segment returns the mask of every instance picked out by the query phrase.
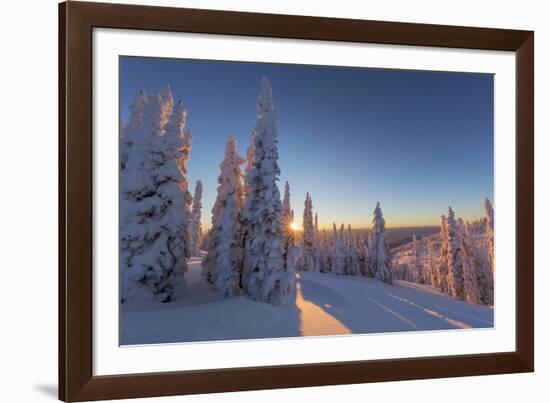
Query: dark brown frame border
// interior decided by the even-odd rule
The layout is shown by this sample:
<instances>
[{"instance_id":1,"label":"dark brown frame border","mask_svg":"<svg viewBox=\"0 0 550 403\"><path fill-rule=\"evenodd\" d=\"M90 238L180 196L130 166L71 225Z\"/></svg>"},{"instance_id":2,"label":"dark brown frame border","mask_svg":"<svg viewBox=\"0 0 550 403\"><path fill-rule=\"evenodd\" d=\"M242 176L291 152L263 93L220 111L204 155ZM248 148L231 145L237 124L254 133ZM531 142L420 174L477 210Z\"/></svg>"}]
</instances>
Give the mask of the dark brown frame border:
<instances>
[{"instance_id":1,"label":"dark brown frame border","mask_svg":"<svg viewBox=\"0 0 550 403\"><path fill-rule=\"evenodd\" d=\"M77 401L295 387L522 372L532 372L534 368L534 221L534 32L527 31L462 27L218 11L79 2L67 2L59 5L59 399L66 401ZM517 254L516 269L516 350L502 353L314 364L107 376L92 376L92 59L92 30L96 27L305 39L513 51L516 55L516 136L517 152L516 202Z\"/></svg>"}]
</instances>

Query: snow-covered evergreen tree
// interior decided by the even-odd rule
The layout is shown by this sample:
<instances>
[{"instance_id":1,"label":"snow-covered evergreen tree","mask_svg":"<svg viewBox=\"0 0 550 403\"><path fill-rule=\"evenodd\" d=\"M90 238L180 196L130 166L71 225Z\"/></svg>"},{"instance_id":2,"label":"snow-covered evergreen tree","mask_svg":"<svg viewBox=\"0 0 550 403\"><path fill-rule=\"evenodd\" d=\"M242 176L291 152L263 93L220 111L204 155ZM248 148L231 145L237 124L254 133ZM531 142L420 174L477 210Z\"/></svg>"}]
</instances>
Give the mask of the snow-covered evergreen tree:
<instances>
[{"instance_id":1,"label":"snow-covered evergreen tree","mask_svg":"<svg viewBox=\"0 0 550 403\"><path fill-rule=\"evenodd\" d=\"M359 258L358 256L360 273L364 276L373 277L373 275L370 271L369 262L369 257L368 246L367 241L361 237L359 247Z\"/></svg>"},{"instance_id":2,"label":"snow-covered evergreen tree","mask_svg":"<svg viewBox=\"0 0 550 403\"><path fill-rule=\"evenodd\" d=\"M191 256L200 256L200 249L202 241L202 227L201 222L202 200L202 193L203 189L201 181L197 181L195 187L191 212L191 241L190 250Z\"/></svg>"},{"instance_id":3,"label":"snow-covered evergreen tree","mask_svg":"<svg viewBox=\"0 0 550 403\"><path fill-rule=\"evenodd\" d=\"M346 262L345 266L346 274L354 276L360 274L359 263L355 244L352 233L351 227L348 223L348 229L346 241L346 256L345 260Z\"/></svg>"},{"instance_id":4,"label":"snow-covered evergreen tree","mask_svg":"<svg viewBox=\"0 0 550 403\"><path fill-rule=\"evenodd\" d=\"M277 304L283 303L293 293L295 277L293 271L286 271L283 259L283 247L281 229L281 222L282 206L277 182L280 174L278 163L277 132L271 85L267 78L263 76L259 96L255 143L254 144L254 167L250 173L250 187L245 206L245 218L247 222L249 232L245 241L245 256L242 283L246 296L253 300Z\"/></svg>"},{"instance_id":5,"label":"snow-covered evergreen tree","mask_svg":"<svg viewBox=\"0 0 550 403\"><path fill-rule=\"evenodd\" d=\"M293 223L291 206L290 201L290 189L289 184L290 183L286 182L284 192L282 208L282 214L281 218L283 238L283 259L286 265L289 248L290 249L294 244L294 230L292 227L292 223ZM288 261L289 264L293 262Z\"/></svg>"},{"instance_id":6,"label":"snow-covered evergreen tree","mask_svg":"<svg viewBox=\"0 0 550 403\"><path fill-rule=\"evenodd\" d=\"M331 265L331 272L335 274L341 275L345 274L345 255L346 257L344 234L344 224L341 225L339 233L337 231L336 225L337 224L333 223L333 245L332 252L330 257Z\"/></svg>"},{"instance_id":7,"label":"snow-covered evergreen tree","mask_svg":"<svg viewBox=\"0 0 550 403\"><path fill-rule=\"evenodd\" d=\"M463 270L463 297L466 302L474 304L481 304L482 302L481 293L479 288L477 270L478 268L475 264L475 256L473 251L473 247L468 236L465 232L466 228L461 217L458 220L458 226L461 233L462 246L461 250L462 254Z\"/></svg>"},{"instance_id":8,"label":"snow-covered evergreen tree","mask_svg":"<svg viewBox=\"0 0 550 403\"><path fill-rule=\"evenodd\" d=\"M472 266L476 281L477 287L479 291L480 303L490 305L494 303L494 291L493 274L491 268L490 257L487 250L486 238L486 234L482 232L478 233L472 230L472 225L466 225L465 237L467 242L465 242L465 250L469 258L469 262ZM465 284L466 282L466 263L465 265ZM482 243L478 243L481 239Z\"/></svg>"},{"instance_id":9,"label":"snow-covered evergreen tree","mask_svg":"<svg viewBox=\"0 0 550 403\"><path fill-rule=\"evenodd\" d=\"M167 124L167 132L171 133L179 139L178 147L180 147L177 159L177 165L183 179L178 184L183 195L184 203L181 208L182 212L182 219L185 223L183 231L183 235L185 239L185 258L191 257L191 252L190 248L191 242L191 231L190 218L191 212L192 196L188 189L189 187L189 182L187 178L187 165L190 158L193 137L191 128L185 131L185 124L187 120L187 111L182 101L180 99L174 107L170 91L168 86L165 92L163 104L165 109L172 110L171 122ZM167 90L170 95L166 94Z\"/></svg>"},{"instance_id":10,"label":"snow-covered evergreen tree","mask_svg":"<svg viewBox=\"0 0 550 403\"><path fill-rule=\"evenodd\" d=\"M295 244L290 247L287 255L286 270L288 272L295 272L299 270L299 266L302 258L302 250L300 246Z\"/></svg>"},{"instance_id":11,"label":"snow-covered evergreen tree","mask_svg":"<svg viewBox=\"0 0 550 403\"><path fill-rule=\"evenodd\" d=\"M493 207L491 203L487 197L484 201L484 206L486 213L486 223L487 221L486 228L487 239L489 250L489 255L492 273L494 273L494 212Z\"/></svg>"},{"instance_id":12,"label":"snow-covered evergreen tree","mask_svg":"<svg viewBox=\"0 0 550 403\"><path fill-rule=\"evenodd\" d=\"M322 272L330 272L330 249L325 228L322 229L322 235L319 239L318 245L319 257L319 270Z\"/></svg>"},{"instance_id":13,"label":"snow-covered evergreen tree","mask_svg":"<svg viewBox=\"0 0 550 403\"><path fill-rule=\"evenodd\" d=\"M424 272L423 263L422 265L416 234L417 233L413 232L412 243L413 265L413 275L414 281L423 284L425 283Z\"/></svg>"},{"instance_id":14,"label":"snow-covered evergreen tree","mask_svg":"<svg viewBox=\"0 0 550 403\"><path fill-rule=\"evenodd\" d=\"M182 157L184 138L183 134L186 118L185 108L180 104L171 116L172 106L167 100L167 92L152 97L148 97L143 112L142 121L134 135L125 168L122 172L121 189L121 269L122 301L140 298L152 298L164 302L170 302L185 292L184 274L187 270L186 255L187 233L189 225L189 217L185 210L185 195L181 187L187 185L187 176L179 168L178 162ZM171 122L166 124L170 116Z\"/></svg>"},{"instance_id":15,"label":"snow-covered evergreen tree","mask_svg":"<svg viewBox=\"0 0 550 403\"><path fill-rule=\"evenodd\" d=\"M494 304L494 282L489 261L485 253L481 253L483 252L471 242L472 248L473 259L472 259L477 277L477 282L480 293L481 300L483 304L490 305Z\"/></svg>"},{"instance_id":16,"label":"snow-covered evergreen tree","mask_svg":"<svg viewBox=\"0 0 550 403\"><path fill-rule=\"evenodd\" d=\"M391 263L391 259L388 247L385 238L385 222L379 203L378 201L373 214L372 244L369 253L369 261L370 271L374 273L374 278L392 285L393 281Z\"/></svg>"},{"instance_id":17,"label":"snow-covered evergreen tree","mask_svg":"<svg viewBox=\"0 0 550 403\"><path fill-rule=\"evenodd\" d=\"M191 128L184 131L184 125L179 128L176 128L182 139L183 143L179 153L178 164L180 170L183 176L187 179L187 166L190 156L192 145L193 134ZM184 216L189 220L190 220L191 209L193 198L189 190L189 182L187 180L180 182L180 188L183 193L185 202L182 208ZM186 121L187 117L187 112L181 99L174 108L174 115L179 115L179 120ZM192 241L191 226L187 224L185 238L186 236L186 251L185 253L187 257L191 257L191 249L190 249ZM163 100L163 105L168 109L172 108L173 101L170 101L171 97L164 95ZM160 120L166 120L164 113Z\"/></svg>"},{"instance_id":18,"label":"snow-covered evergreen tree","mask_svg":"<svg viewBox=\"0 0 550 403\"><path fill-rule=\"evenodd\" d=\"M450 294L454 297L460 299L464 298L463 258L462 249L462 236L457 222L455 218L455 214L451 207L449 207L447 219L447 256L446 258L449 271L447 276Z\"/></svg>"},{"instance_id":19,"label":"snow-covered evergreen tree","mask_svg":"<svg viewBox=\"0 0 550 403\"><path fill-rule=\"evenodd\" d=\"M240 294L240 270L242 263L242 253L240 227L239 219L240 213L240 208L237 201L240 196L234 192L229 194L226 200L225 205L221 211L221 217L217 224L215 232L216 236L215 238L216 246L213 257L208 260L215 266L215 270L210 270L213 287L227 297Z\"/></svg>"},{"instance_id":20,"label":"snow-covered evergreen tree","mask_svg":"<svg viewBox=\"0 0 550 403\"><path fill-rule=\"evenodd\" d=\"M223 161L220 165L220 173L218 177L217 197L212 210L212 227L210 231L208 246L208 252L202 267L202 273L206 280L226 295L233 295L238 293L238 282L234 283L232 279L239 279L242 268L242 238L240 222L242 211L244 188L242 181L243 177L240 166L246 161L238 155L236 139L231 136L226 144ZM230 226L223 222L229 217L233 217L236 222ZM232 210L229 214L225 211L228 207L228 200L233 196L233 201L230 206ZM222 248L228 245L235 245L229 256L227 250ZM237 238L229 240L222 239L228 233ZM222 284L220 279L229 279L229 284ZM223 267L218 266L220 261L225 262ZM231 275L227 273L228 269L235 272ZM218 273L223 269L223 274Z\"/></svg>"},{"instance_id":21,"label":"snow-covered evergreen tree","mask_svg":"<svg viewBox=\"0 0 550 403\"><path fill-rule=\"evenodd\" d=\"M439 281L438 277L439 273L437 266L436 260L433 249L433 242L432 240L428 240L427 246L428 250L428 260L430 276L430 280L431 284L433 287L437 287Z\"/></svg>"},{"instance_id":22,"label":"snow-covered evergreen tree","mask_svg":"<svg viewBox=\"0 0 550 403\"><path fill-rule=\"evenodd\" d=\"M244 181L245 189L245 194L248 194L252 187L253 171L255 167L255 153L256 133L253 129L250 135L250 142L247 148L246 153L246 161Z\"/></svg>"},{"instance_id":23,"label":"snow-covered evergreen tree","mask_svg":"<svg viewBox=\"0 0 550 403\"><path fill-rule=\"evenodd\" d=\"M187 170L181 170L182 163L184 166L190 157L191 143L192 138L183 131L187 118L187 112L181 100L175 108L170 88L166 87L160 98L161 106L161 125L165 124L165 134L159 137L154 137L154 142L151 147L155 167L153 176L157 186L156 192L161 203L157 205L157 213L163 215L159 220L161 231L165 232L166 240L165 251L160 252L163 257L163 264L169 284L165 287L169 296L163 300L167 301L173 299L183 294L185 290L183 275L187 270L186 258L190 256L188 248L189 242L187 235L190 227L189 200Z\"/></svg>"},{"instance_id":24,"label":"snow-covered evergreen tree","mask_svg":"<svg viewBox=\"0 0 550 403\"><path fill-rule=\"evenodd\" d=\"M437 283L436 285L438 289L444 292L449 292L449 288L448 277L449 270L447 262L447 256L449 248L448 242L447 223L447 218L445 215L441 215L440 238L441 247L440 254L440 263L438 269Z\"/></svg>"},{"instance_id":25,"label":"snow-covered evergreen tree","mask_svg":"<svg viewBox=\"0 0 550 403\"><path fill-rule=\"evenodd\" d=\"M253 180L253 174L255 166L255 150L256 134L255 130L252 130L250 136L250 142L246 150L246 165L244 171L244 197L243 206L245 210L252 192ZM248 238L249 240L249 234L252 229L247 217L247 215L244 211L241 220L242 246L244 250Z\"/></svg>"},{"instance_id":26,"label":"snow-covered evergreen tree","mask_svg":"<svg viewBox=\"0 0 550 403\"><path fill-rule=\"evenodd\" d=\"M315 228L313 218L312 201L308 192L304 203L303 222L302 249L302 258L300 268L303 271L318 271L316 255L316 249Z\"/></svg>"}]
</instances>

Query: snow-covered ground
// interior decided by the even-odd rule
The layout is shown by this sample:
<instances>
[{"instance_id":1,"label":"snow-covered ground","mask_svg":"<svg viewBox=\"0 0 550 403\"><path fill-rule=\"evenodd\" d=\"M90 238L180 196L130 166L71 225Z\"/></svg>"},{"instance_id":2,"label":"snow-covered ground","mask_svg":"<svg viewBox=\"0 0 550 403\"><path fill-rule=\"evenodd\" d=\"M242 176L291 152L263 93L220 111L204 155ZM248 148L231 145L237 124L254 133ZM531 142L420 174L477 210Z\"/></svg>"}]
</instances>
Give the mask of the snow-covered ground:
<instances>
[{"instance_id":1,"label":"snow-covered ground","mask_svg":"<svg viewBox=\"0 0 550 403\"><path fill-rule=\"evenodd\" d=\"M405 282L397 282L392 286L370 278L303 272L297 274L295 305L277 306L251 301L242 297L225 298L211 289L209 285L200 275L201 259L195 258L190 261L186 277L188 292L184 298L167 304L154 302L123 304L121 315L121 344L140 344L307 336L344 334L493 327L493 309L489 307L464 303L439 292L428 286Z\"/></svg>"}]
</instances>

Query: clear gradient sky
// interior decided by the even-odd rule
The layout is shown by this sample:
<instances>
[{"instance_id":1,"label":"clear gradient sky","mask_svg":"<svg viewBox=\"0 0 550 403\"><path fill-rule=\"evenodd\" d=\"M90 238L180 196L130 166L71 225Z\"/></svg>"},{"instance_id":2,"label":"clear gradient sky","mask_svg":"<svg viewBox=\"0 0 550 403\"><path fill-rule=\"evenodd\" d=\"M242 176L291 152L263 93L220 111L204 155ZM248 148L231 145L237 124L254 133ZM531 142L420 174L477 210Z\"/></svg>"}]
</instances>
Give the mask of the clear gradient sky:
<instances>
[{"instance_id":1,"label":"clear gradient sky","mask_svg":"<svg viewBox=\"0 0 550 403\"><path fill-rule=\"evenodd\" d=\"M458 215L470 220L483 216L483 200L486 196L493 200L493 76L489 74L457 73L334 67L127 57L120 57L120 111L122 121L127 121L129 104L141 88L151 94L170 84L175 100L182 99L188 110L188 126L193 128L193 146L188 167L191 191L196 180L202 180L204 188L202 221L206 227L210 227L211 211L216 195L217 178L226 140L231 135L236 137L241 155L245 155L250 133L256 122L256 104L262 75L268 76L272 86L278 127L281 174L279 188L282 192L285 181L289 181L296 220L300 223L306 192L310 192L321 226L329 226L333 222L350 224L357 228L370 227L375 203L380 202L388 227L437 225L450 204Z\"/></svg>"}]
</instances>

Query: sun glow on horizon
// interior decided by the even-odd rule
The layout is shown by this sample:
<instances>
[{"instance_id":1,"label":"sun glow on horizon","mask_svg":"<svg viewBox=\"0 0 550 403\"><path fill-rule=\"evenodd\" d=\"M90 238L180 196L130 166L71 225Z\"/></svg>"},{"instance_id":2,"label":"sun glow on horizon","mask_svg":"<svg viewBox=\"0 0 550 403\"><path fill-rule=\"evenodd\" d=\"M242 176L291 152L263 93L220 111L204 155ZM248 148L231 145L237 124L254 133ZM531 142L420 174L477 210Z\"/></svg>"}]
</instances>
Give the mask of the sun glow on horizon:
<instances>
[{"instance_id":1,"label":"sun glow on horizon","mask_svg":"<svg viewBox=\"0 0 550 403\"><path fill-rule=\"evenodd\" d=\"M292 231L296 231L299 230L299 224L295 222L292 222L290 225L290 227Z\"/></svg>"}]
</instances>

